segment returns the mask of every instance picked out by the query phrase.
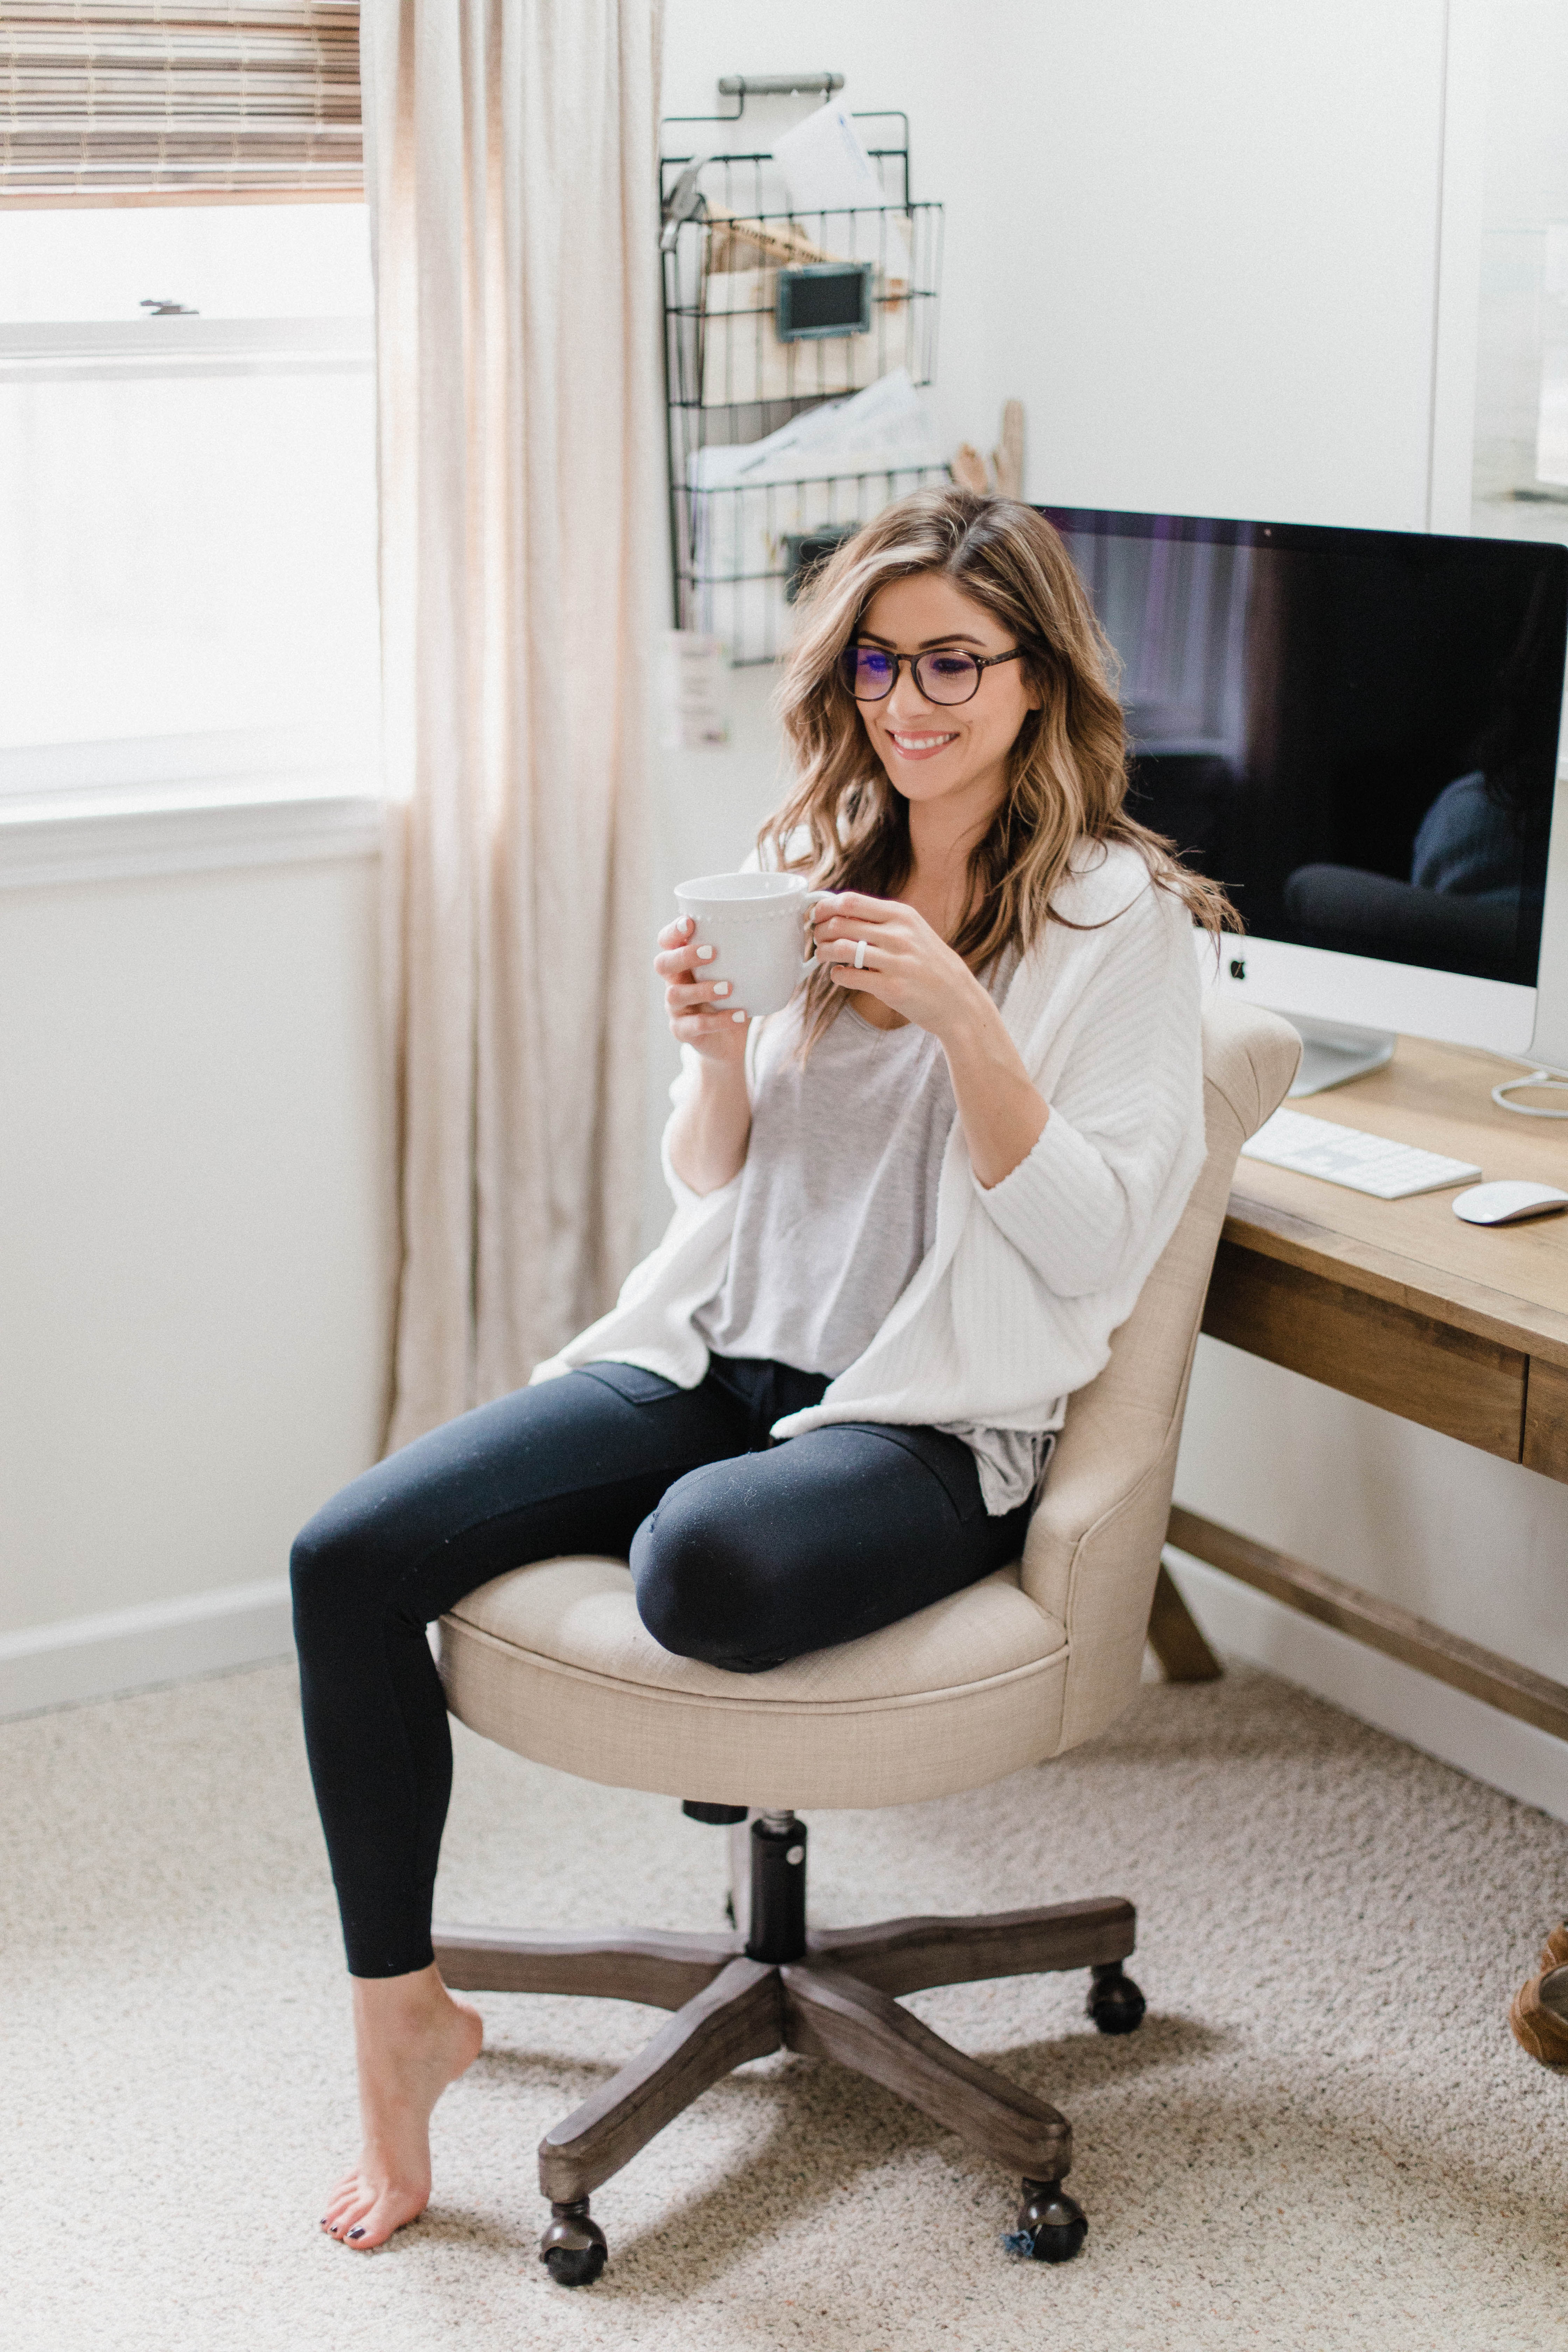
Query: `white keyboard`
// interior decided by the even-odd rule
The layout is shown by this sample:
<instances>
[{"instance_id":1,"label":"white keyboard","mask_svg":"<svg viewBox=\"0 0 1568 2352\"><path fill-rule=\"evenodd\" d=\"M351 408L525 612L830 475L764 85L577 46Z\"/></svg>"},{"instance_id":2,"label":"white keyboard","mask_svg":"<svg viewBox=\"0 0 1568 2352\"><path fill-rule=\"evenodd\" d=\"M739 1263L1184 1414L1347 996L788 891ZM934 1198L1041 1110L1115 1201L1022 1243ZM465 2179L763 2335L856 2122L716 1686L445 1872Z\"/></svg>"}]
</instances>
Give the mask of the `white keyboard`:
<instances>
[{"instance_id":1,"label":"white keyboard","mask_svg":"<svg viewBox=\"0 0 1568 2352\"><path fill-rule=\"evenodd\" d=\"M1241 1148L1242 1155L1389 1200L1467 1183L1481 1177L1480 1167L1281 1108Z\"/></svg>"}]
</instances>

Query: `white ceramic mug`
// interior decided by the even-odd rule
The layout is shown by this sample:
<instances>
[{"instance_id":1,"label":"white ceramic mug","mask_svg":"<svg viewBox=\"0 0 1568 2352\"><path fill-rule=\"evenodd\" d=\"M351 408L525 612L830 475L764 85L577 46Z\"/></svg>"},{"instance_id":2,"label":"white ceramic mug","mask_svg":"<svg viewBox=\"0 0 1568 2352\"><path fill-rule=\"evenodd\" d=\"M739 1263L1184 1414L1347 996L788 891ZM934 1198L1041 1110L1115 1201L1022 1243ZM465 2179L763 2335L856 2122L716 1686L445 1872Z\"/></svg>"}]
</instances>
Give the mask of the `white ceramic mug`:
<instances>
[{"instance_id":1,"label":"white ceramic mug","mask_svg":"<svg viewBox=\"0 0 1568 2352\"><path fill-rule=\"evenodd\" d=\"M809 961L804 917L826 893L807 889L800 877L790 874L752 872L710 875L678 885L675 895L680 914L694 919L693 944L715 948L715 958L696 968L693 978L731 982L731 994L720 1003L758 1016L781 1010L789 1001Z\"/></svg>"}]
</instances>

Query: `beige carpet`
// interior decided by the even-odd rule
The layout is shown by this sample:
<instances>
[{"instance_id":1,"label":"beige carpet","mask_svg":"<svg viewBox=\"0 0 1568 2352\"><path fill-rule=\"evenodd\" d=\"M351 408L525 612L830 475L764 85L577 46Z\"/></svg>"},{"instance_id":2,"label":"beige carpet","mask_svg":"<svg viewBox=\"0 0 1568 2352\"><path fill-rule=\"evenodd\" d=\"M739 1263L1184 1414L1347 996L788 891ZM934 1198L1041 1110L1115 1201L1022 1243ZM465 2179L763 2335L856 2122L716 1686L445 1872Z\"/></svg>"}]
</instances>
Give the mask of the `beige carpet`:
<instances>
[{"instance_id":1,"label":"beige carpet","mask_svg":"<svg viewBox=\"0 0 1568 2352\"><path fill-rule=\"evenodd\" d=\"M353 2095L333 1919L286 1669L268 1668L0 1726L5 1842L0 2126L0 2336L9 2352L129 2347L227 2352L432 2352L439 2347L837 2352L1185 2352L1192 2347L1549 2352L1568 2345L1568 2082L1531 2063L1508 2037L1505 2009L1521 1963L1568 1898L1568 1831L1264 1676L1241 1670L1209 1689L1147 1688L1131 1717L1087 1751L967 1798L897 1812L813 1818L815 1912L826 1922L1122 1891L1140 1904L1147 2026L1129 2041L1100 2041L1081 2015L1082 1978L1026 1979L921 1997L921 2014L1068 2112L1091 2235L1081 2260L1058 2271L1005 2257L1015 2184L900 2105L827 2064L784 2057L757 2063L716 2089L596 2198L613 2267L592 2290L556 2289L535 2262L534 2142L658 2021L626 2006L486 1997L489 2052L437 2111L436 2203L422 2223L365 2258L316 2234L321 2193L353 2150ZM532 1769L462 1734L442 1894L448 1916L500 1922L717 1924L723 1837L684 1822L672 1802L617 1795Z\"/></svg>"}]
</instances>

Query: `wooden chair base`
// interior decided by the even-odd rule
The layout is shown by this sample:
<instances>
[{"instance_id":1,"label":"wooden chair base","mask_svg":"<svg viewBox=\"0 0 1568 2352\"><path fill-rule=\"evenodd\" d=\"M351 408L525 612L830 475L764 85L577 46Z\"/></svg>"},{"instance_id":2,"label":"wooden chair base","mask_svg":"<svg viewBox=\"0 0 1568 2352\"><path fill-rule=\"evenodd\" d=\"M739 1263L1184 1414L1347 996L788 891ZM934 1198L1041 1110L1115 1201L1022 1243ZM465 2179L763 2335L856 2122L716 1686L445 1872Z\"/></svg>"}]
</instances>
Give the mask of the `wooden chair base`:
<instances>
[{"instance_id":1,"label":"wooden chair base","mask_svg":"<svg viewBox=\"0 0 1568 2352\"><path fill-rule=\"evenodd\" d=\"M784 2048L835 2060L883 2084L1022 2178L1025 2200L1008 2248L1044 2261L1069 2260L1082 2243L1088 2221L1060 2185L1071 2166L1071 2127L1057 2110L964 2054L899 2006L899 1995L942 1985L1084 1967L1093 1970L1088 2010L1101 2032L1127 2032L1142 2021L1143 1999L1120 1965L1135 1946L1134 1906L1119 1897L968 1917L908 1917L865 1928L804 1932L804 1826L790 1820L788 1853L800 1876L795 1957L752 1957L771 1945L753 1895L752 1936L637 1934L600 1940L445 1927L435 1930L436 1960L451 1988L620 1998L672 2011L669 2021L618 2074L546 2135L540 2147L540 2186L553 2208L540 2255L561 2284L588 2284L605 2267L605 2240L589 2208L589 2197L706 2089L743 2062Z\"/></svg>"},{"instance_id":2,"label":"wooden chair base","mask_svg":"<svg viewBox=\"0 0 1568 2352\"><path fill-rule=\"evenodd\" d=\"M1534 2059L1552 2066L1568 2066L1568 1921L1551 1929L1533 1976L1520 1988L1510 2007L1510 2021L1515 2038Z\"/></svg>"}]
</instances>

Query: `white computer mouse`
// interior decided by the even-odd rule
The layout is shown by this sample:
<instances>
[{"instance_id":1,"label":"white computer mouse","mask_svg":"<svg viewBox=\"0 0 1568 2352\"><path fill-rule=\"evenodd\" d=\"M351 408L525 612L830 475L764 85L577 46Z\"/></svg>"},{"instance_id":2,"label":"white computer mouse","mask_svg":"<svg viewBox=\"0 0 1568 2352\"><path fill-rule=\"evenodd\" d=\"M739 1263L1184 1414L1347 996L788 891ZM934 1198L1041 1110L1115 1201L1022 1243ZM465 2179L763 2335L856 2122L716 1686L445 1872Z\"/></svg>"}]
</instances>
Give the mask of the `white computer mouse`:
<instances>
[{"instance_id":1,"label":"white computer mouse","mask_svg":"<svg viewBox=\"0 0 1568 2352\"><path fill-rule=\"evenodd\" d=\"M1466 1222L1487 1225L1509 1223L1568 1208L1568 1191L1530 1181L1510 1180L1478 1183L1458 1194L1452 1202L1454 1213Z\"/></svg>"}]
</instances>

